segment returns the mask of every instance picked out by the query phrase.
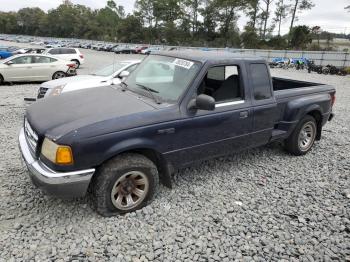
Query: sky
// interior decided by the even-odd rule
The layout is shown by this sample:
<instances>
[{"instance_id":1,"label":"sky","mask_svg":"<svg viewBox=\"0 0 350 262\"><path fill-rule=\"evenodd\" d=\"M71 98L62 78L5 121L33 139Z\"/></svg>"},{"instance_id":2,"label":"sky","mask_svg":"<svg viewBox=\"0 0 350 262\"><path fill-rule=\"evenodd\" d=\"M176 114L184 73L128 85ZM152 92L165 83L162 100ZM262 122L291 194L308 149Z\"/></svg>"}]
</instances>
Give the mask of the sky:
<instances>
[{"instance_id":1,"label":"sky","mask_svg":"<svg viewBox=\"0 0 350 262\"><path fill-rule=\"evenodd\" d=\"M294 24L305 24L311 26L320 25L321 29L336 33L343 33L350 34L350 12L345 11L343 7L350 5L350 0L313 0L315 7L298 15L298 21ZM60 0L0 0L0 11L16 11L21 8L28 7L39 7L45 11L56 7L63 2ZM106 4L107 0L70 0L75 4L82 4L94 8L103 8ZM131 13L133 10L135 0L117 0L116 2L124 7L127 13ZM247 21L246 16L243 13L237 23L241 30L246 23ZM281 34L287 33L289 28L290 19L287 19L282 26ZM285 0L286 3L291 0Z\"/></svg>"}]
</instances>

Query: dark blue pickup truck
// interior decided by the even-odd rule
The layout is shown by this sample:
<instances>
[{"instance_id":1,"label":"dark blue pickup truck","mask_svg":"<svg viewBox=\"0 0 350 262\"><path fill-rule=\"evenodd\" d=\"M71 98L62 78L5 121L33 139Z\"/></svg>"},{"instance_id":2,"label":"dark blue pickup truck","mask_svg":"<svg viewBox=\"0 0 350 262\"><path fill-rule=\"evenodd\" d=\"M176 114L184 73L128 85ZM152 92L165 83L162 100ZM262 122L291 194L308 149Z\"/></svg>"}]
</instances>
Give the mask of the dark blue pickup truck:
<instances>
[{"instance_id":1,"label":"dark blue pickup truck","mask_svg":"<svg viewBox=\"0 0 350 262\"><path fill-rule=\"evenodd\" d=\"M157 190L159 181L171 188L171 173L195 162L267 144L273 141L281 141L287 151L294 155L303 155L311 149L315 141L321 139L322 128L333 116L332 109L335 99L335 89L327 85L277 78L271 78L266 61L255 57L243 57L230 53L184 51L160 53L148 56L130 76L119 85L89 89L64 94L37 102L27 109L24 121L24 126L20 132L19 141L21 152L26 163L33 183L47 193L63 197L77 197L85 195L89 187L94 197L97 211L106 216L133 211L147 205L153 198Z\"/></svg>"}]
</instances>

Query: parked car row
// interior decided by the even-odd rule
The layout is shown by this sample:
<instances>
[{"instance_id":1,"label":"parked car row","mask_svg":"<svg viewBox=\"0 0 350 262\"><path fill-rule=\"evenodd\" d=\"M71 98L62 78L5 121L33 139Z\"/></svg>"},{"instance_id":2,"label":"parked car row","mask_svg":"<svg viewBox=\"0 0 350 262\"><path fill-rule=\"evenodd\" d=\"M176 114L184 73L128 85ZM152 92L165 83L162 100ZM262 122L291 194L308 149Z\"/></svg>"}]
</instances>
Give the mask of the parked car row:
<instances>
[{"instance_id":1,"label":"parked car row","mask_svg":"<svg viewBox=\"0 0 350 262\"><path fill-rule=\"evenodd\" d=\"M92 49L98 51L115 52L113 53L120 54L141 54L148 55L156 51L168 51L175 50L178 48L174 47L166 47L158 46L138 45L108 44L97 44L93 45L89 44L83 44L78 47L89 49Z\"/></svg>"}]
</instances>

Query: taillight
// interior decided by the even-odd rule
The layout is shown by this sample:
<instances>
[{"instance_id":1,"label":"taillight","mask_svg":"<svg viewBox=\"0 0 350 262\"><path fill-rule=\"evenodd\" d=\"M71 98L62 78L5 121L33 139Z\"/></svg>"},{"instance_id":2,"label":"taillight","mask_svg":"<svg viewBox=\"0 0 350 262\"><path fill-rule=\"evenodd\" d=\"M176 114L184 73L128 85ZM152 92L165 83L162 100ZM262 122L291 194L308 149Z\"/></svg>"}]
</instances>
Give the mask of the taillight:
<instances>
[{"instance_id":1,"label":"taillight","mask_svg":"<svg viewBox=\"0 0 350 262\"><path fill-rule=\"evenodd\" d=\"M334 92L332 95L331 93L331 107L332 105L332 108L335 103L336 97Z\"/></svg>"},{"instance_id":2,"label":"taillight","mask_svg":"<svg viewBox=\"0 0 350 262\"><path fill-rule=\"evenodd\" d=\"M79 56L82 60L84 57L81 53Z\"/></svg>"}]
</instances>

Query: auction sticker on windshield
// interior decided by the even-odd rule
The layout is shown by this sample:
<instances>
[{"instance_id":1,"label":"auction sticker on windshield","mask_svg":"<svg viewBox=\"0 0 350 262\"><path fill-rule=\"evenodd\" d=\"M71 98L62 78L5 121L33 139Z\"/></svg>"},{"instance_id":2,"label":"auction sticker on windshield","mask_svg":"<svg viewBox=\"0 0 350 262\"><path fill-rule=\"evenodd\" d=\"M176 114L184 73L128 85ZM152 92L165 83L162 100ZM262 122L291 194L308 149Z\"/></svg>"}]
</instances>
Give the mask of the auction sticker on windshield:
<instances>
[{"instance_id":1,"label":"auction sticker on windshield","mask_svg":"<svg viewBox=\"0 0 350 262\"><path fill-rule=\"evenodd\" d=\"M189 69L193 66L194 63L193 62L181 59L175 59L173 62L174 65L179 66L184 68Z\"/></svg>"}]
</instances>

